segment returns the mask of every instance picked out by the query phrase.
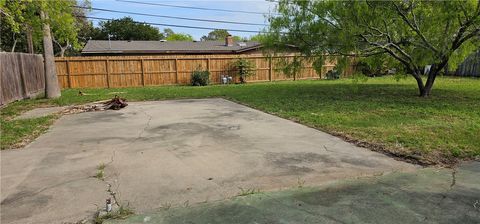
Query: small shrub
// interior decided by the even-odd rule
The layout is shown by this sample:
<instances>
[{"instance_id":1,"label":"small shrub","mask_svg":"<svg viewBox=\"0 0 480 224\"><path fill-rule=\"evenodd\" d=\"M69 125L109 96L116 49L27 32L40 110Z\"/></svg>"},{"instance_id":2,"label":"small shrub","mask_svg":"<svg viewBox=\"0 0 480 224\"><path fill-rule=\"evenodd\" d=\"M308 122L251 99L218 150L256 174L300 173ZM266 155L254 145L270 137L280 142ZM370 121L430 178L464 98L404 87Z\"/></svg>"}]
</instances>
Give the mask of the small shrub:
<instances>
[{"instance_id":1,"label":"small shrub","mask_svg":"<svg viewBox=\"0 0 480 224\"><path fill-rule=\"evenodd\" d=\"M390 63L384 61L383 59L370 58L368 59L362 59L356 63L356 70L360 72L369 77L379 77L383 76L388 75L390 70L391 70L392 66Z\"/></svg>"},{"instance_id":2,"label":"small shrub","mask_svg":"<svg viewBox=\"0 0 480 224\"><path fill-rule=\"evenodd\" d=\"M193 72L191 78L191 82L192 86L204 86L208 85L209 81L210 72L209 71L205 71L197 70Z\"/></svg>"},{"instance_id":3,"label":"small shrub","mask_svg":"<svg viewBox=\"0 0 480 224\"><path fill-rule=\"evenodd\" d=\"M246 59L242 58L239 59L233 63L233 65L235 69L238 73L240 81L240 83L246 83L246 77L253 75L255 72L254 67L255 65L250 61Z\"/></svg>"},{"instance_id":4,"label":"small shrub","mask_svg":"<svg viewBox=\"0 0 480 224\"><path fill-rule=\"evenodd\" d=\"M327 72L326 75L327 79L339 79L340 77L340 72L339 72L336 70L331 70Z\"/></svg>"}]
</instances>

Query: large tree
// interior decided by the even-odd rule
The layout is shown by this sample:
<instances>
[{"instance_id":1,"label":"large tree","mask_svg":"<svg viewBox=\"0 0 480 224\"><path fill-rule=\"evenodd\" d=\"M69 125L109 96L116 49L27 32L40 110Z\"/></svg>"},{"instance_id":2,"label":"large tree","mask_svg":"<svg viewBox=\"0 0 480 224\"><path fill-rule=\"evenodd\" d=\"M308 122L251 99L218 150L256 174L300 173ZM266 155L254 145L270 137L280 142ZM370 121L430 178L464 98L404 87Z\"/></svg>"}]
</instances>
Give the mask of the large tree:
<instances>
[{"instance_id":1,"label":"large tree","mask_svg":"<svg viewBox=\"0 0 480 224\"><path fill-rule=\"evenodd\" d=\"M230 34L227 30L223 29L215 29L207 34L206 36L202 36L201 39L203 41L219 40L223 40Z\"/></svg>"},{"instance_id":2,"label":"large tree","mask_svg":"<svg viewBox=\"0 0 480 224\"><path fill-rule=\"evenodd\" d=\"M34 53L34 46L43 43L41 51L44 55L45 79L45 94L47 98L55 98L60 96L60 90L56 73L55 68L53 46L53 41L56 37L57 41L70 43L75 46L77 42L77 27L75 23L76 20L73 11L77 0L49 1L19 0L0 0L0 10L2 17L2 27L12 35L12 39L10 48L15 52L17 40L16 37L20 37L21 40L27 40L22 42L26 46L29 53ZM2 44L2 48L8 47ZM2 40L3 38L3 29L2 31Z\"/></svg>"},{"instance_id":3,"label":"large tree","mask_svg":"<svg viewBox=\"0 0 480 224\"><path fill-rule=\"evenodd\" d=\"M54 48L58 55L62 55L68 49L74 51L80 49L82 42L78 40L78 35L79 31L87 21L85 18L86 11L83 9L72 7L78 4L84 7L88 7L90 3L88 0L77 0L48 1L48 4L44 1L22 0L0 0L1 29L2 34L0 47L4 50L33 53L43 53L42 36L43 36L42 21L40 18L40 10L43 6L49 15L48 21L51 28L51 32L52 38L55 43Z\"/></svg>"},{"instance_id":4,"label":"large tree","mask_svg":"<svg viewBox=\"0 0 480 224\"><path fill-rule=\"evenodd\" d=\"M84 39L85 31L88 30L91 23L86 17L91 4L89 0L63 0L64 4L66 3L70 6L65 12L61 14L57 14L57 18L52 20L52 30L53 40L55 44L57 55L61 57L65 56L66 51L69 50L73 54L77 54L84 45L86 43ZM81 6L79 7L72 7L74 6Z\"/></svg>"},{"instance_id":5,"label":"large tree","mask_svg":"<svg viewBox=\"0 0 480 224\"><path fill-rule=\"evenodd\" d=\"M109 34L112 40L160 40L164 38L164 35L160 32L158 28L150 25L149 24L139 23L135 21L130 17L126 17L119 19L115 19L107 21L103 21L99 23L99 31L97 35L93 39L100 39L107 40Z\"/></svg>"},{"instance_id":6,"label":"large tree","mask_svg":"<svg viewBox=\"0 0 480 224\"><path fill-rule=\"evenodd\" d=\"M409 0L387 1L330 1L280 0L278 4L278 14L270 18L270 33L263 41L266 46L278 50L283 50L287 46L295 45L307 58L315 60L315 65L322 66L326 54L339 56L382 57L388 62L390 57L393 62L407 74L411 75L417 82L420 96L428 96L438 74L448 64L451 70L468 55L480 47L480 0L452 1L421 1Z\"/></svg>"}]
</instances>

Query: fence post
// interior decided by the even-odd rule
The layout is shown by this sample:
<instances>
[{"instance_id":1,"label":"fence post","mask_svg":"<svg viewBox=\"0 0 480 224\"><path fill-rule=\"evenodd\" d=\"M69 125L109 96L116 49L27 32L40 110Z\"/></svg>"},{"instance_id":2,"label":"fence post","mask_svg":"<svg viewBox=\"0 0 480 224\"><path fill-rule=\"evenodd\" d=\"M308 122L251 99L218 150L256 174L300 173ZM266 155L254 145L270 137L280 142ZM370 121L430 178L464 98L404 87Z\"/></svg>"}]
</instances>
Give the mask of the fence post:
<instances>
[{"instance_id":1,"label":"fence post","mask_svg":"<svg viewBox=\"0 0 480 224\"><path fill-rule=\"evenodd\" d=\"M20 72L21 83L23 88L22 88L23 90L24 98L28 97L28 94L26 81L24 67L23 57L21 56L24 55L20 53L17 57L19 58Z\"/></svg>"},{"instance_id":2,"label":"fence post","mask_svg":"<svg viewBox=\"0 0 480 224\"><path fill-rule=\"evenodd\" d=\"M178 84L178 72L179 74L178 67L178 58L175 58L175 83Z\"/></svg>"},{"instance_id":3,"label":"fence post","mask_svg":"<svg viewBox=\"0 0 480 224\"><path fill-rule=\"evenodd\" d=\"M109 75L110 77L109 65L109 61L108 56L106 60L105 61L106 71L107 75L106 77L107 81L106 79L107 83L107 88L110 88L110 79Z\"/></svg>"},{"instance_id":4,"label":"fence post","mask_svg":"<svg viewBox=\"0 0 480 224\"><path fill-rule=\"evenodd\" d=\"M207 58L207 71L211 72L210 71L210 58Z\"/></svg>"},{"instance_id":5,"label":"fence post","mask_svg":"<svg viewBox=\"0 0 480 224\"><path fill-rule=\"evenodd\" d=\"M269 77L269 81L272 81L272 57L269 57L269 74L268 72Z\"/></svg>"},{"instance_id":6,"label":"fence post","mask_svg":"<svg viewBox=\"0 0 480 224\"><path fill-rule=\"evenodd\" d=\"M71 88L71 75L69 59L66 59L66 64L67 80L68 88Z\"/></svg>"},{"instance_id":7,"label":"fence post","mask_svg":"<svg viewBox=\"0 0 480 224\"><path fill-rule=\"evenodd\" d=\"M212 80L213 77L211 73L210 72L210 59L208 56L207 61L207 70L209 73L209 80Z\"/></svg>"},{"instance_id":8,"label":"fence post","mask_svg":"<svg viewBox=\"0 0 480 224\"><path fill-rule=\"evenodd\" d=\"M141 62L141 71L142 69L141 78L142 86L145 86L145 77L143 76L145 76L144 72L145 74L144 69L144 60L142 57Z\"/></svg>"}]
</instances>

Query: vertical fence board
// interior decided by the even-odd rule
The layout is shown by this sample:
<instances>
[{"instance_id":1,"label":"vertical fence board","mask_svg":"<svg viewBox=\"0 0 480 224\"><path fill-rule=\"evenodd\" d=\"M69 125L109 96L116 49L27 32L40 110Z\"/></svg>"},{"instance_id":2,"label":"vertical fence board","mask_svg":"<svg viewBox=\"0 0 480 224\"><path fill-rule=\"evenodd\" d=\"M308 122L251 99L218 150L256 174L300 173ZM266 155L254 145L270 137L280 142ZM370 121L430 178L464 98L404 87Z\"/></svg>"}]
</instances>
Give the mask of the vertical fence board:
<instances>
[{"instance_id":1,"label":"vertical fence board","mask_svg":"<svg viewBox=\"0 0 480 224\"><path fill-rule=\"evenodd\" d=\"M455 75L460 76L480 77L480 50L478 50L478 51L469 56L465 61L460 64L455 73Z\"/></svg>"},{"instance_id":2,"label":"vertical fence board","mask_svg":"<svg viewBox=\"0 0 480 224\"><path fill-rule=\"evenodd\" d=\"M36 54L12 53L0 52L0 84L1 86L0 105L6 104L13 101L26 98L33 97L44 92L45 89L43 56Z\"/></svg>"}]
</instances>

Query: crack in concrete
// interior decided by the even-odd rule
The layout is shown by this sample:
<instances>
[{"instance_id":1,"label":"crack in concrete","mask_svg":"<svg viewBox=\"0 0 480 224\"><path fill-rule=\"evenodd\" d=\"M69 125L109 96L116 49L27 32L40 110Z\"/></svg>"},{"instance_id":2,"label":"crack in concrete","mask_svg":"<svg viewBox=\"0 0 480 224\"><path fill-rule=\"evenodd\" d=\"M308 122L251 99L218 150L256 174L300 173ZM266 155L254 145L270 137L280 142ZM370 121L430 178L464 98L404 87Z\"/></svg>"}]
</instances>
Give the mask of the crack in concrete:
<instances>
[{"instance_id":1,"label":"crack in concrete","mask_svg":"<svg viewBox=\"0 0 480 224\"><path fill-rule=\"evenodd\" d=\"M107 185L107 193L112 197L113 201L113 203L119 207L123 207L118 197L118 193L119 185L118 183L115 190L112 189L113 185L104 179L107 179L105 178L99 180L106 183ZM150 127L150 123L153 118L152 116L145 111L141 111L145 114L148 119L144 127L139 133L135 139L125 146L126 147L130 146L142 137L146 130ZM105 164L105 168L111 165L115 160L116 152L118 148L112 151L112 155L109 162ZM119 177L115 178L118 179L118 178Z\"/></svg>"},{"instance_id":2,"label":"crack in concrete","mask_svg":"<svg viewBox=\"0 0 480 224\"><path fill-rule=\"evenodd\" d=\"M121 207L120 202L119 204L119 200L117 200L117 192L119 187L119 183L117 186L116 191L113 191L112 190L112 184L109 183L105 181L106 182L108 187L107 192L111 195L113 199L115 204L119 207Z\"/></svg>"},{"instance_id":3,"label":"crack in concrete","mask_svg":"<svg viewBox=\"0 0 480 224\"><path fill-rule=\"evenodd\" d=\"M450 188L451 189L455 186L456 182L456 174L457 172L456 167L453 167L452 170L452 174L451 172L452 178Z\"/></svg>"},{"instance_id":4,"label":"crack in concrete","mask_svg":"<svg viewBox=\"0 0 480 224\"><path fill-rule=\"evenodd\" d=\"M146 116L147 118L148 116L148 119L144 127L139 133L135 139L126 146L129 146L134 143L141 138L147 129L148 128L150 127L150 123L153 118L153 117L144 110L142 111Z\"/></svg>"}]
</instances>

